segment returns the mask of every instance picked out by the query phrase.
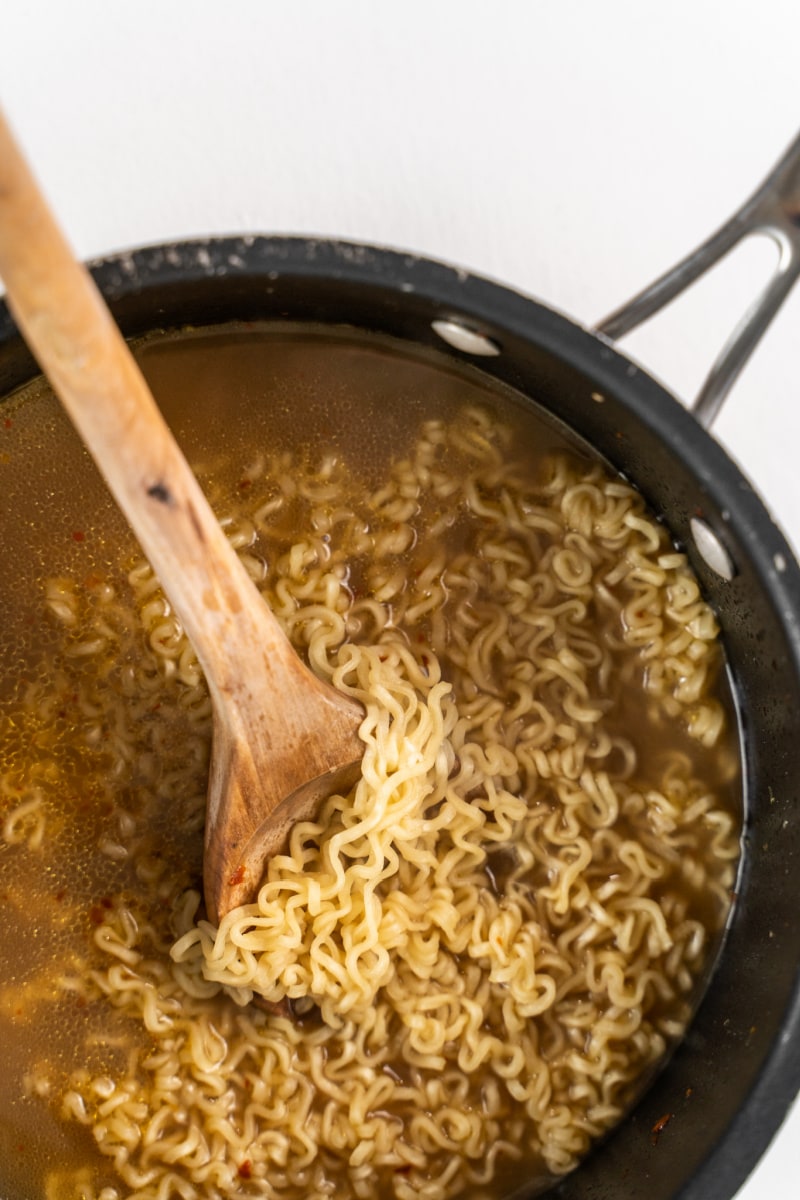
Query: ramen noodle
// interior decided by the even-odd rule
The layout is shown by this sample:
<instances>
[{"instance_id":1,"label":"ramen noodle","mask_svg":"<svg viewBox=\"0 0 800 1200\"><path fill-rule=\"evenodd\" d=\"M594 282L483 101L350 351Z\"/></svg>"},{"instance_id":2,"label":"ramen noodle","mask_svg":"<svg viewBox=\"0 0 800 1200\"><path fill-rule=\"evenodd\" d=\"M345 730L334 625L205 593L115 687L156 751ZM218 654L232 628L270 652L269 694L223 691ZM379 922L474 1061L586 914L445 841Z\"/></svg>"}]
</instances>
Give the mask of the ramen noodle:
<instances>
[{"instance_id":1,"label":"ramen noodle","mask_svg":"<svg viewBox=\"0 0 800 1200\"><path fill-rule=\"evenodd\" d=\"M200 877L211 707L198 662L149 566L103 544L84 571L46 575L37 604L47 614L43 647L29 653L2 717L2 886L31 962L0 986L0 1017L21 1037L21 1105L51 1121L68 1148L40 1171L47 1200L211 1200L236 1195L268 1198L495 1197L532 1178L541 1185L569 1171L619 1118L688 1022L726 919L738 856L737 767L715 619L686 563L633 489L586 455L560 446L532 460L518 457L514 420L465 386L445 416L417 418L402 448L376 473L337 449L273 447L240 436L196 466L229 538L295 646L317 673L364 705L362 777L349 794L329 797L314 821L295 825L287 851L269 862L257 898L213 925L203 916Z\"/></svg>"}]
</instances>

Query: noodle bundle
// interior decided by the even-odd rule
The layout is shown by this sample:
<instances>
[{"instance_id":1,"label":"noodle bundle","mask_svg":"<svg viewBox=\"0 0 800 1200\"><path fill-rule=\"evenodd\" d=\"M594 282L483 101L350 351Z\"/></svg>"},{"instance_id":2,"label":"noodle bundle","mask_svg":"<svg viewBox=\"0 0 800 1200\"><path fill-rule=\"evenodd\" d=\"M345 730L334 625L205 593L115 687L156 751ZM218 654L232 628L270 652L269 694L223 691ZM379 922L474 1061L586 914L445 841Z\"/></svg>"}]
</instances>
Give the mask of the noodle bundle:
<instances>
[{"instance_id":1,"label":"noodle bundle","mask_svg":"<svg viewBox=\"0 0 800 1200\"><path fill-rule=\"evenodd\" d=\"M27 689L24 719L35 736L68 692L79 738L59 733L25 782L6 754L1 761L5 854L74 856L80 815L63 794L76 758L97 815L96 855L104 863L83 949L30 984L37 1007L82 1003L82 1063L67 1067L43 1053L27 1072L29 1095L89 1132L100 1156L49 1173L48 1200L214 1200L235 1195L272 1199L493 1197L533 1174L545 1183L573 1168L595 1140L618 1121L648 1074L685 1028L728 910L740 846L730 799L737 768L718 688L721 661L716 622L687 566L635 491L599 465L565 453L546 458L535 474L511 461L512 432L485 410L469 406L452 421L424 421L407 455L371 486L341 457L260 456L207 484L229 537L295 645L315 671L364 704L362 777L349 794L329 797L315 820L294 826L287 852L269 861L257 898L214 925L205 919L198 889L210 722L208 695L193 652L147 564L128 565L127 581L51 579L45 597L60 637L53 669ZM0 991L0 1012L17 1001L14 988Z\"/></svg>"}]
</instances>

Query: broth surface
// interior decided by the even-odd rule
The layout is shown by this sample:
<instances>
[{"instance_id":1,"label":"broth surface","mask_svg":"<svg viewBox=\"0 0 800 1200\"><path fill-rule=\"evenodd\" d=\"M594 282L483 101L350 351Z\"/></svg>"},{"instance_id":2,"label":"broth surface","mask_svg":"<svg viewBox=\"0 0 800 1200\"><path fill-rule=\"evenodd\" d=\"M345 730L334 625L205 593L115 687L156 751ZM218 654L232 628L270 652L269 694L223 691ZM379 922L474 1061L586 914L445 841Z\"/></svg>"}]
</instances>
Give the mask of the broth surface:
<instances>
[{"instance_id":1,"label":"broth surface","mask_svg":"<svg viewBox=\"0 0 800 1200\"><path fill-rule=\"evenodd\" d=\"M159 1032L108 995L109 961L136 967L144 940L164 979L172 979L171 944L187 927L184 898L201 885L203 803L209 744L208 708L191 657L161 625L169 613L131 535L69 423L43 383L35 383L0 407L0 533L4 550L0 674L0 887L6 918L0 931L0 1035L7 1065L0 1093L0 1149L9 1195L63 1199L151 1195L124 1182L92 1136L119 1079L142 1077L141 1061L160 1052ZM558 462L576 489L597 468L585 448L509 392L479 385L475 377L350 336L254 327L153 336L136 350L155 395L232 540L270 596L307 512L325 512L327 486L376 495L431 421L453 442L453 478L468 474L472 445L488 444L514 462L513 477L542 490ZM647 895L673 921L671 983L648 982L642 1011L622 1041L641 1036L636 1082L619 1059L620 1083L607 1112L621 1113L685 1026L714 958L735 876L741 788L735 720L718 647L693 596L691 628L670 660L648 657L646 570L636 591L621 595L625 580L602 584L614 603L592 598L591 636L610 656L589 675L603 681L603 729L622 748L606 765L627 799L612 827L624 846L639 838L647 804L671 779L698 815L685 835L691 870L676 859ZM518 492L500 476L494 493L482 482L446 521L446 489L415 497L410 518L396 521L397 548L376 568L364 554L352 554L340 583L352 603L348 637L369 643L375 635L368 604L385 591L399 612L438 552L443 562L428 591L465 596L461 609L480 627L489 585L455 579L474 545L475 527ZM492 1179L482 1183L477 1169L431 1195L500 1196L523 1181L552 1178L540 1151L518 1160L499 1145L531 1140L523 1103L507 1102ZM328 1147L319 1159L336 1196L417 1195L426 1169L410 1159L360 1172ZM486 889L503 905L507 886L536 895L559 877L544 852L525 875L514 838L491 842L482 867ZM245 1019L253 1040L274 1020L217 991L191 1001L233 1046ZM589 1002L575 992L566 1032L544 1021L538 1036L543 1058L578 1057L592 1030L581 1015ZM424 646L460 642L452 612L397 623L412 652L424 663ZM526 801L544 806L552 830L562 818L544 747L523 782ZM492 1116L498 1078L486 1067L458 1102ZM265 1195L255 1159L239 1155L236 1194ZM658 551L675 591L686 590L685 571L661 529ZM423 1068L389 1051L382 1068L401 1087ZM333 511L339 493L329 502L330 529L318 539L334 549L355 533ZM301 1013L296 1026L311 1045L322 1036L318 1009ZM608 945L629 941L633 960L648 937L632 920ZM469 672L442 656L443 677L469 693ZM501 589L513 585L516 560L510 540L509 566L486 569ZM587 1146L609 1119L596 1102L585 1119ZM630 865L604 862L593 888L609 887ZM682 698L693 661L705 662L702 691ZM287 1186L281 1196L323 1195L318 1177L303 1189ZM388 1126L412 1120L402 1107L377 1116ZM555 947L572 936L564 923L547 931ZM627 745L636 749L632 784L622 767ZM589 1069L562 1087L579 1097ZM198 1197L235 1194L209 1181ZM511 704L488 682L485 703ZM701 733L714 719L725 724L717 737ZM667 820L655 803L651 834ZM311 1102L311 1116L323 1114L322 1091ZM625 639L639 621L645 631L639 641ZM85 1095L93 1095L94 1115L85 1121ZM310 645L301 625L296 639L305 654ZM424 531L442 520L442 531L431 541ZM473 980L465 953L461 978ZM674 681L662 693L659 672ZM142 1121L152 1113L143 1092Z\"/></svg>"}]
</instances>

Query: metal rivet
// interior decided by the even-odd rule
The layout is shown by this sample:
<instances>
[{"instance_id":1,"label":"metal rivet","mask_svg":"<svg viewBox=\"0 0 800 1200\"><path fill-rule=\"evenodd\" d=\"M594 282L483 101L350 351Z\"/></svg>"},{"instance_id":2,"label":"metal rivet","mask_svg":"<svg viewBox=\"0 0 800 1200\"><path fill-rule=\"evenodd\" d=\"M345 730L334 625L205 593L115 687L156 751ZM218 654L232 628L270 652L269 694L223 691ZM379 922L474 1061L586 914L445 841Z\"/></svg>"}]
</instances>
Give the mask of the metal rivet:
<instances>
[{"instance_id":1,"label":"metal rivet","mask_svg":"<svg viewBox=\"0 0 800 1200\"><path fill-rule=\"evenodd\" d=\"M606 398L603 394L596 391L591 392L591 399L598 403L604 403Z\"/></svg>"},{"instance_id":2,"label":"metal rivet","mask_svg":"<svg viewBox=\"0 0 800 1200\"><path fill-rule=\"evenodd\" d=\"M496 356L500 354L500 347L486 335L454 319L435 320L431 323L434 332L452 347L466 353L478 356Z\"/></svg>"},{"instance_id":3,"label":"metal rivet","mask_svg":"<svg viewBox=\"0 0 800 1200\"><path fill-rule=\"evenodd\" d=\"M717 535L707 523L698 518L692 517L690 521L690 528L697 549L701 557L708 567L723 579L728 582L732 580L736 573L734 564L727 550Z\"/></svg>"},{"instance_id":4,"label":"metal rivet","mask_svg":"<svg viewBox=\"0 0 800 1200\"><path fill-rule=\"evenodd\" d=\"M787 562L785 556L780 553L776 553L773 557L773 562L776 569L779 573L785 572L787 568Z\"/></svg>"}]
</instances>

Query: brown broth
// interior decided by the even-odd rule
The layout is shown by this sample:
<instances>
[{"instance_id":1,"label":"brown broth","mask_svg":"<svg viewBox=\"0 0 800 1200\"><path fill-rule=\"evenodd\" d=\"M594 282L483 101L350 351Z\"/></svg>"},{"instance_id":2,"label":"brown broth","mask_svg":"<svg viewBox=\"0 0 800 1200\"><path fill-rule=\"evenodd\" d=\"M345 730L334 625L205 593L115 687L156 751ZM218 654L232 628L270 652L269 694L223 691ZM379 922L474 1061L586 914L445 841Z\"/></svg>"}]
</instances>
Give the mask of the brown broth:
<instances>
[{"instance_id":1,"label":"brown broth","mask_svg":"<svg viewBox=\"0 0 800 1200\"><path fill-rule=\"evenodd\" d=\"M108 583L124 596L126 570L138 555L134 541L79 440L46 387L36 382L0 407L0 543L5 551L0 596L0 768L2 816L37 782L58 795L46 801L48 834L39 850L0 841L0 892L5 916L0 931L0 1034L5 1066L0 1093L0 1153L7 1196L43 1197L46 1174L91 1162L99 1185L114 1182L113 1168L97 1152L85 1127L59 1121L46 1096L32 1095L26 1081L46 1059L54 1092L76 1068L113 1069L135 1037L123 1016L62 986L60 980L92 959L91 937L103 913L121 897L144 918L136 869L98 852L98 841L113 839L118 810L136 815L142 766L132 763L110 804L102 742L86 746L84 709L98 692L92 666L69 653L82 628L65 632L44 603L48 579L74 579L91 608L93 594ZM156 398L210 497L228 507L247 494L251 468L258 455L299 449L309 463L328 453L344 457L373 487L410 444L421 421L433 416L452 420L466 402L491 407L520 431L513 446L534 477L545 457L554 452L588 456L553 420L524 408L513 394L427 358L409 356L378 340L368 343L340 334L254 327L153 335L136 349ZM202 829L196 819L197 798L204 790L207 748L172 696L160 693L143 720L140 752L160 761L147 769L171 800L160 821L142 833L141 853L162 861L164 875L197 884L202 865ZM614 721L630 740L648 747L654 762L680 751L732 812L741 806L735 717L721 658L714 691L728 710L728 732L712 755L668 722L657 722L638 696L621 689ZM491 860L487 885L498 887L514 868L512 853L500 852ZM170 772L188 751L196 764L190 782L170 794ZM541 1171L540 1165L527 1162L503 1170L509 1188ZM103 671L114 671L137 651L135 637L101 665ZM24 699L34 685L50 697L46 708L27 712ZM462 533L455 527L448 553L457 554ZM716 928L719 912L699 914ZM254 551L270 558L273 548L259 544ZM182 817L194 822L187 835Z\"/></svg>"}]
</instances>

